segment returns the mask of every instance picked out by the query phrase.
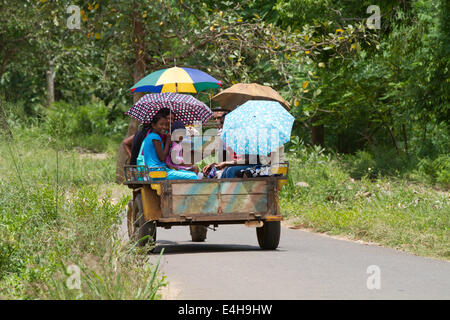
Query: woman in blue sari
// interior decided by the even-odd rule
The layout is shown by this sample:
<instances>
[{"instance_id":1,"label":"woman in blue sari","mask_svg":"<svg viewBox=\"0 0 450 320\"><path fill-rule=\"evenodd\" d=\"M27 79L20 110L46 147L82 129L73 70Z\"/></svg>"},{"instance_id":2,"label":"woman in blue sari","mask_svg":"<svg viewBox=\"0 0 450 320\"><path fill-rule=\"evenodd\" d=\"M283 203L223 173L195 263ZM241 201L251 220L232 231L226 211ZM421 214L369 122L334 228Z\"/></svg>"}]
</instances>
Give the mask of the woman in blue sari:
<instances>
[{"instance_id":1,"label":"woman in blue sari","mask_svg":"<svg viewBox=\"0 0 450 320\"><path fill-rule=\"evenodd\" d=\"M145 139L143 144L145 165L149 167L165 167L167 172L167 179L171 180L180 179L198 179L197 175L191 171L169 169L165 163L165 160L170 151L171 135L168 131L169 127L168 120L163 116L157 114L152 120L150 125L151 127L151 131ZM161 138L164 133L165 136L164 143Z\"/></svg>"}]
</instances>

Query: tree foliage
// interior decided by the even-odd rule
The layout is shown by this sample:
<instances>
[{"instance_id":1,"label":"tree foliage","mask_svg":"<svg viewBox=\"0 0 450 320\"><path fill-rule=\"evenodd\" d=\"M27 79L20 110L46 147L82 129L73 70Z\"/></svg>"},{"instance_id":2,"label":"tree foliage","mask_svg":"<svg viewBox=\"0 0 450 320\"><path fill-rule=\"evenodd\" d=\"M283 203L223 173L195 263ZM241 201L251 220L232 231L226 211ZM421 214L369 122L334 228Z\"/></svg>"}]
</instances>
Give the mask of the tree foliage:
<instances>
[{"instance_id":1,"label":"tree foliage","mask_svg":"<svg viewBox=\"0 0 450 320\"><path fill-rule=\"evenodd\" d=\"M90 102L95 97L103 100L110 111L109 120L123 116L123 111L134 101L129 89L142 74L175 65L199 68L222 80L226 88L236 82L256 82L272 86L291 103L291 111L297 119L294 134L307 142L311 142L310 133L317 125L325 129L325 145L341 152L352 152L368 146L387 145L399 152L443 152L448 137L449 95L449 3L443 0L379 1L382 28L375 30L367 27L369 0L356 3L349 0L206 1L193 0L121 1L17 0L12 6L7 0L1 0L0 5L3 14L0 18L0 94L10 101L22 100L31 115L36 114L37 105L47 105L49 89L48 75L54 74L54 99L82 105ZM81 23L79 31L67 28L67 7L74 4L80 7ZM429 139L437 132L444 132L443 142L437 144ZM206 94L198 97L209 103Z\"/></svg>"}]
</instances>

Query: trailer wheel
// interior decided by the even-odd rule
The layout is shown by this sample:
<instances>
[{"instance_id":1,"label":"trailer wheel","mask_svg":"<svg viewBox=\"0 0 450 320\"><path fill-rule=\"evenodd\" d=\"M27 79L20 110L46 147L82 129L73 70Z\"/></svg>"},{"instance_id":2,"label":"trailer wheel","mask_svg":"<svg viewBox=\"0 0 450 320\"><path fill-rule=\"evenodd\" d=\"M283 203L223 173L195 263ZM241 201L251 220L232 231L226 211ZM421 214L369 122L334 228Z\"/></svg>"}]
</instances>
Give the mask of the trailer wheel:
<instances>
[{"instance_id":1,"label":"trailer wheel","mask_svg":"<svg viewBox=\"0 0 450 320\"><path fill-rule=\"evenodd\" d=\"M156 232L157 228L155 222L151 221L145 221L142 202L141 194L137 194L133 202L133 220L134 222L132 227L133 231L132 239L139 242L138 243L139 246L143 246L150 241L155 242L156 240Z\"/></svg>"},{"instance_id":2,"label":"trailer wheel","mask_svg":"<svg viewBox=\"0 0 450 320\"><path fill-rule=\"evenodd\" d=\"M203 225L190 225L190 230L191 238L193 242L201 242L205 241L207 233L207 227Z\"/></svg>"},{"instance_id":3,"label":"trailer wheel","mask_svg":"<svg viewBox=\"0 0 450 320\"><path fill-rule=\"evenodd\" d=\"M280 221L272 221L270 222L264 222L263 226L259 228L256 228L257 237L259 245L262 249L269 250L275 250L278 246L280 238L281 230L281 225Z\"/></svg>"}]
</instances>

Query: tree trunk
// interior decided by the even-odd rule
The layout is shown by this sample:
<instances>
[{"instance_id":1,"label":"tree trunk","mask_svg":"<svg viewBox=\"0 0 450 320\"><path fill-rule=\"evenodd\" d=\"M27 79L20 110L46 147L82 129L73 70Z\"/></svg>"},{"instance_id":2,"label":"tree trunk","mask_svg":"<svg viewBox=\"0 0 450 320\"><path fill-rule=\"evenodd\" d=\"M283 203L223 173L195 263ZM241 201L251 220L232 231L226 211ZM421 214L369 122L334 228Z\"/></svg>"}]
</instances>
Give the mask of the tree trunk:
<instances>
[{"instance_id":1,"label":"tree trunk","mask_svg":"<svg viewBox=\"0 0 450 320\"><path fill-rule=\"evenodd\" d=\"M139 17L139 12L133 10L133 38L135 45L135 56L136 58L134 66L133 79L135 83L145 76L146 68L145 59L145 35L143 27L142 22ZM116 167L116 183L123 183L124 179L124 175L123 168L128 158L128 156L122 144L120 144L118 152ZM139 122L133 118L131 118L129 124L128 130L126 136L123 138L126 138L136 133L139 125ZM133 96L133 103L135 103L145 94L141 93L135 93ZM134 4L133 8L136 8L135 2Z\"/></svg>"},{"instance_id":2,"label":"tree trunk","mask_svg":"<svg viewBox=\"0 0 450 320\"><path fill-rule=\"evenodd\" d=\"M403 137L404 143L405 152L407 156L409 156L408 152L408 148L407 137L406 128L405 124L402 124Z\"/></svg>"},{"instance_id":3,"label":"tree trunk","mask_svg":"<svg viewBox=\"0 0 450 320\"><path fill-rule=\"evenodd\" d=\"M324 147L324 126L322 125L315 125L319 118L316 116L311 119L311 136L313 145L319 145L322 147Z\"/></svg>"},{"instance_id":4,"label":"tree trunk","mask_svg":"<svg viewBox=\"0 0 450 320\"><path fill-rule=\"evenodd\" d=\"M53 59L49 61L49 67L47 71L46 70L47 90L47 105L49 106L54 103L55 99L54 88L55 70L54 63L54 59Z\"/></svg>"},{"instance_id":5,"label":"tree trunk","mask_svg":"<svg viewBox=\"0 0 450 320\"><path fill-rule=\"evenodd\" d=\"M400 150L394 134L393 131L387 123L384 123L384 124L388 131L391 137L393 145L396 148L397 154L400 154Z\"/></svg>"}]
</instances>

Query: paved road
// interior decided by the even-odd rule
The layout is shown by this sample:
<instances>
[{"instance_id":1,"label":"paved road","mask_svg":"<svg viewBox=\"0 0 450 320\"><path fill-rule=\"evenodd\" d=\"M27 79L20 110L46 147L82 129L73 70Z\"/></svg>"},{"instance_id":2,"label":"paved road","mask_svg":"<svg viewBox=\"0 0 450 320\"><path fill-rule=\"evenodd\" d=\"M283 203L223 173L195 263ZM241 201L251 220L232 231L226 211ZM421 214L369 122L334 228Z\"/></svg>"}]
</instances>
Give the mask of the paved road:
<instances>
[{"instance_id":1,"label":"paved road","mask_svg":"<svg viewBox=\"0 0 450 320\"><path fill-rule=\"evenodd\" d=\"M450 263L411 255L391 249L349 241L336 239L302 230L294 230L283 226L280 247L275 251L261 251L257 243L255 230L241 225L220 226L216 231L209 230L206 242L202 243L190 242L189 227L174 227L169 230L158 228L158 245L154 255L155 260L163 247L164 253L161 265L162 272L167 275L170 284L166 297L172 299L450 299ZM375 289L368 290L368 281L370 287Z\"/></svg>"}]
</instances>

